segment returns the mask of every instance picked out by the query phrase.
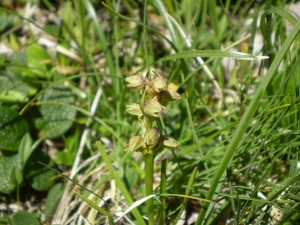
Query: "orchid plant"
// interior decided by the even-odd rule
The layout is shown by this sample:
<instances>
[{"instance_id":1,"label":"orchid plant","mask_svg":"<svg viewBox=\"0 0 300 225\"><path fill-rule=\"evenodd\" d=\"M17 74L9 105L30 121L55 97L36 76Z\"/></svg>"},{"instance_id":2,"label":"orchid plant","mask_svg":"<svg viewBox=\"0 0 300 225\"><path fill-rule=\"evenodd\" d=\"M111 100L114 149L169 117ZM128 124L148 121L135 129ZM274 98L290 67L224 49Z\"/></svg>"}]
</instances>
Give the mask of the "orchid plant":
<instances>
[{"instance_id":1,"label":"orchid plant","mask_svg":"<svg viewBox=\"0 0 300 225\"><path fill-rule=\"evenodd\" d=\"M169 135L163 135L160 121L158 118L160 113L166 110L166 104L171 101L181 100L181 96L174 90L168 87L167 80L152 70L153 75L151 80L149 72L146 76L136 75L125 78L129 88L140 91L141 97L140 103L134 103L126 106L126 112L130 114L138 117L141 127L144 131L144 133L135 135L130 138L129 142L123 150L127 152L134 152L132 151L140 152L144 155L145 163L145 174L146 196L153 194L153 174L154 156L160 152L165 148L170 149L175 149L180 147L179 143L174 138ZM154 224L154 219L153 200L152 198L147 201L148 219L149 217L148 225ZM157 127L153 127L153 122L156 121Z\"/></svg>"}]
</instances>

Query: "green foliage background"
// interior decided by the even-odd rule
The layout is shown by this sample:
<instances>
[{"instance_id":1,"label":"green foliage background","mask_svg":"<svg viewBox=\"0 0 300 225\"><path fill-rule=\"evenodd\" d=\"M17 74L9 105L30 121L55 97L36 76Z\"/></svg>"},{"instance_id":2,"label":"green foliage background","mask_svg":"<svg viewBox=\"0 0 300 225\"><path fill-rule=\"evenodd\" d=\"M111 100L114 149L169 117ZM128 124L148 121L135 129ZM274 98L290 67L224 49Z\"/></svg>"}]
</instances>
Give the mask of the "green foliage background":
<instances>
[{"instance_id":1,"label":"green foliage background","mask_svg":"<svg viewBox=\"0 0 300 225\"><path fill-rule=\"evenodd\" d=\"M155 199L155 213L164 212L166 220L159 224L175 224L183 209L199 214L196 224L215 224L228 219L231 224L297 224L299 220L299 73L300 21L287 7L294 2L267 0L259 4L255 1L207 1L169 1L105 1L106 6L97 0L54 1L38 0L1 3L0 14L0 28L1 42L12 50L11 54L0 54L0 201L9 205L17 202L20 209L24 209L24 202L31 196L38 196L39 202L46 201L45 206L32 212L5 210L0 213L0 223L18 224L19 218L27 217L28 221L64 224L77 223L83 218L94 224L112 223L121 207L123 212L135 202L144 197L145 166L140 154L129 154L122 151L131 136L140 132L138 122L133 116L125 114L125 105L139 101L140 95L127 88L124 78L133 75L145 74L150 67L168 80L169 85L177 89L182 97L180 103L170 103L161 120L165 134L171 135L180 142L181 148L175 151L165 150L155 157L154 186L157 197L165 189L165 208ZM146 208L144 203L139 205L123 219L124 223L145 224ZM26 6L36 7L33 16L27 19L22 13ZM166 158L166 172L160 163ZM256 46L260 37L262 41L261 49ZM200 198L214 201L218 203L203 202ZM268 56L268 59L259 59L256 55ZM72 179L77 185L72 185L67 178ZM59 171L63 176L50 168Z\"/></svg>"}]
</instances>

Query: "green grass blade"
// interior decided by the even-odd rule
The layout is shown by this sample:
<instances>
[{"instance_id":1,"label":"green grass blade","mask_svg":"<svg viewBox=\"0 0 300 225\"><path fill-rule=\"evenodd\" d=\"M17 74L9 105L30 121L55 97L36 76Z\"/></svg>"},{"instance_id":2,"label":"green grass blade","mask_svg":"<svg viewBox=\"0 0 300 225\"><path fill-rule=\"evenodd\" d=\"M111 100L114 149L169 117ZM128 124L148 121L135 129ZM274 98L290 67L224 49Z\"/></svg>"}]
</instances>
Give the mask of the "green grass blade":
<instances>
[{"instance_id":1,"label":"green grass blade","mask_svg":"<svg viewBox=\"0 0 300 225\"><path fill-rule=\"evenodd\" d=\"M109 225L113 225L114 224L113 221L112 215L100 207L92 201L80 194L76 192L76 196L77 195L84 201L89 205L99 212L100 213L107 217L108 217L109 223Z\"/></svg>"},{"instance_id":2,"label":"green grass blade","mask_svg":"<svg viewBox=\"0 0 300 225\"><path fill-rule=\"evenodd\" d=\"M215 34L216 37L218 41L221 39L221 33L220 24L218 16L217 9L216 0L213 0L209 1L208 5L209 7L210 15L212 18L212 24Z\"/></svg>"},{"instance_id":3,"label":"green grass blade","mask_svg":"<svg viewBox=\"0 0 300 225\"><path fill-rule=\"evenodd\" d=\"M168 55L156 61L156 63L170 60L177 59L187 58L204 57L211 57L215 58L226 57L238 59L242 60L246 60L265 59L269 57L263 56L257 56L240 52L233 52L218 50L193 50L191 51L184 51L176 53L177 54Z\"/></svg>"},{"instance_id":4,"label":"green grass blade","mask_svg":"<svg viewBox=\"0 0 300 225\"><path fill-rule=\"evenodd\" d=\"M92 20L98 36L100 40L106 60L110 73L111 74L115 74L115 67L111 51L110 52L109 46L105 37L104 32L98 20L98 17L94 8L92 4L89 0L84 0L84 3L87 11L92 19Z\"/></svg>"},{"instance_id":5,"label":"green grass blade","mask_svg":"<svg viewBox=\"0 0 300 225\"><path fill-rule=\"evenodd\" d=\"M106 165L112 176L116 182L117 185L124 197L128 204L131 205L134 203L127 189L120 178L119 177L117 173L113 167L111 162L108 157L100 141L97 141L96 144L99 151L102 157L102 158ZM138 223L138 224L145 225L147 225L146 224L138 209L133 209L132 212Z\"/></svg>"},{"instance_id":6,"label":"green grass blade","mask_svg":"<svg viewBox=\"0 0 300 225\"><path fill-rule=\"evenodd\" d=\"M201 141L195 145L179 153L179 157L182 157L194 151L200 147L201 146L208 142L217 136L224 132L232 127L236 126L238 123L236 122L234 123L233 123L225 127L214 133L205 139Z\"/></svg>"},{"instance_id":7,"label":"green grass blade","mask_svg":"<svg viewBox=\"0 0 300 225\"><path fill-rule=\"evenodd\" d=\"M193 171L191 175L186 188L185 195L188 196L190 195L192 191L192 187L194 183L196 175L197 175L198 170L197 166ZM188 198L184 198L183 203L182 202L180 210L177 216L173 222L172 221L172 225L178 224L177 223L186 207L187 201L188 203Z\"/></svg>"},{"instance_id":8,"label":"green grass blade","mask_svg":"<svg viewBox=\"0 0 300 225\"><path fill-rule=\"evenodd\" d=\"M198 3L201 4L201 11L202 13L200 25L198 29L197 28L197 32L191 45L190 50L193 49L195 49L200 38L203 32L205 25L205 23L207 15L208 1L206 0L203 1Z\"/></svg>"},{"instance_id":9,"label":"green grass blade","mask_svg":"<svg viewBox=\"0 0 300 225\"><path fill-rule=\"evenodd\" d=\"M229 144L225 154L223 158L219 168L216 173L210 188L207 194L206 199L211 200L220 181L220 180L226 169L230 164L233 157L237 149L241 143L242 137L246 130L259 105L264 91L267 87L272 78L276 72L279 65L288 50L298 34L300 30L300 20L299 20L290 34L287 38L283 45L281 49L276 56L268 71L266 75L257 89L255 94L243 116L234 134L232 139ZM197 220L195 225L201 225L205 220L206 210L210 204L204 203Z\"/></svg>"},{"instance_id":10,"label":"green grass blade","mask_svg":"<svg viewBox=\"0 0 300 225\"><path fill-rule=\"evenodd\" d=\"M186 106L187 112L188 117L191 124L193 124L192 116L189 103L187 98L185 96L184 101ZM196 143L200 142L198 140L198 137L194 126L191 127L192 130L194 142ZM200 156L202 159L204 155L201 149L200 150ZM207 165L206 162L203 162L203 164L205 168L206 169L207 169Z\"/></svg>"},{"instance_id":11,"label":"green grass blade","mask_svg":"<svg viewBox=\"0 0 300 225\"><path fill-rule=\"evenodd\" d=\"M272 12L273 12L279 15L284 18L288 21L293 25L295 25L297 23L297 19L290 13L284 9L280 7L271 7L269 11Z\"/></svg>"},{"instance_id":12,"label":"green grass blade","mask_svg":"<svg viewBox=\"0 0 300 225\"><path fill-rule=\"evenodd\" d=\"M154 0L154 3L156 3L158 11L159 11L164 20L172 38L172 40L175 46L178 47L178 37L175 31L171 21L170 20L168 14L164 5L162 1L160 0Z\"/></svg>"},{"instance_id":13,"label":"green grass blade","mask_svg":"<svg viewBox=\"0 0 300 225\"><path fill-rule=\"evenodd\" d=\"M102 1L103 6L107 9L113 14L124 20L131 21L139 25L140 26L144 26L144 24L137 20L130 18L129 18L118 13L113 10L107 5L103 2ZM154 32L156 34L160 36L170 44L175 51L178 52L178 50L177 48L172 41L170 41L167 37L162 34L157 30L147 25L145 27L149 30Z\"/></svg>"},{"instance_id":14,"label":"green grass blade","mask_svg":"<svg viewBox=\"0 0 300 225\"><path fill-rule=\"evenodd\" d=\"M160 200L162 204L161 203L160 208L159 223L160 225L164 225L166 222L166 212L167 206L166 201L166 197L162 196L162 194L166 194L167 177L166 172L167 166L166 159L162 161L161 170L161 176L160 191L161 197L160 195Z\"/></svg>"}]
</instances>

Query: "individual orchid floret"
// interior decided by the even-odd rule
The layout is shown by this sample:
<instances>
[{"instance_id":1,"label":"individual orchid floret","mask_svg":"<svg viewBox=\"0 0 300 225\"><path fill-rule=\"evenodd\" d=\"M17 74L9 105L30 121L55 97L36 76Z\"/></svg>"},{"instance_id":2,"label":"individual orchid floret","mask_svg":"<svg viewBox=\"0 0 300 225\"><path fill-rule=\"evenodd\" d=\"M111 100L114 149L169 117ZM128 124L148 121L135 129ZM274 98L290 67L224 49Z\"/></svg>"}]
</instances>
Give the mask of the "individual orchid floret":
<instances>
[{"instance_id":1,"label":"individual orchid floret","mask_svg":"<svg viewBox=\"0 0 300 225\"><path fill-rule=\"evenodd\" d=\"M158 145L154 148L153 149L152 154L155 154L153 155L160 153L164 148L171 149L175 149L180 147L180 145L174 138L169 135L162 135L160 138Z\"/></svg>"},{"instance_id":2,"label":"individual orchid floret","mask_svg":"<svg viewBox=\"0 0 300 225\"><path fill-rule=\"evenodd\" d=\"M161 141L162 141L165 148L170 149L175 149L180 147L180 145L172 136L168 135L163 135L160 140Z\"/></svg>"},{"instance_id":3,"label":"individual orchid floret","mask_svg":"<svg viewBox=\"0 0 300 225\"><path fill-rule=\"evenodd\" d=\"M144 112L148 115L154 117L158 117L158 116L157 112L158 113L162 112L165 108L165 107L161 105L158 101L156 96L150 100L146 101L145 100L144 108Z\"/></svg>"},{"instance_id":4,"label":"individual orchid floret","mask_svg":"<svg viewBox=\"0 0 300 225\"><path fill-rule=\"evenodd\" d=\"M142 116L143 114L140 107L140 104L136 103L132 103L134 104L127 105L126 108L126 112L132 115L138 116Z\"/></svg>"},{"instance_id":5,"label":"individual orchid floret","mask_svg":"<svg viewBox=\"0 0 300 225\"><path fill-rule=\"evenodd\" d=\"M144 142L147 147L151 149L152 149L157 146L158 143L160 139L160 134L157 128L154 127L152 128L147 129L147 130L144 135Z\"/></svg>"},{"instance_id":6,"label":"individual orchid floret","mask_svg":"<svg viewBox=\"0 0 300 225\"><path fill-rule=\"evenodd\" d=\"M137 90L141 90L144 89L145 85L147 84L149 80L145 77L138 75L133 75L135 76L130 76L126 78L125 79L126 82L128 82L127 87Z\"/></svg>"},{"instance_id":7,"label":"individual orchid floret","mask_svg":"<svg viewBox=\"0 0 300 225\"><path fill-rule=\"evenodd\" d=\"M166 89L167 87L167 80L158 74L156 72L155 74L151 81L151 86L155 92L159 93L161 91Z\"/></svg>"},{"instance_id":8,"label":"individual orchid floret","mask_svg":"<svg viewBox=\"0 0 300 225\"><path fill-rule=\"evenodd\" d=\"M124 149L124 151L130 152L137 151L141 151L144 144L144 143L143 139L141 135L136 135L132 137L131 137L128 144Z\"/></svg>"},{"instance_id":9,"label":"individual orchid floret","mask_svg":"<svg viewBox=\"0 0 300 225\"><path fill-rule=\"evenodd\" d=\"M166 90L161 91L159 95L159 99L160 103L164 105L170 101L182 100L181 99L180 93L179 95L174 89L170 88L169 88Z\"/></svg>"}]
</instances>

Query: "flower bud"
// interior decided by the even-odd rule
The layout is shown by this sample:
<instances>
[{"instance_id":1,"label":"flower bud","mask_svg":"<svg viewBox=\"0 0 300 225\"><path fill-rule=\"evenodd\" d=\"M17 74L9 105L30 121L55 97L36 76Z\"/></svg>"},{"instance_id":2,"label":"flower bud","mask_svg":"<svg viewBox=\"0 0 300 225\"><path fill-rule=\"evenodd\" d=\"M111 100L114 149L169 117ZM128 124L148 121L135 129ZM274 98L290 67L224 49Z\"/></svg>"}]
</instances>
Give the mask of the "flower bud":
<instances>
[{"instance_id":1,"label":"flower bud","mask_svg":"<svg viewBox=\"0 0 300 225\"><path fill-rule=\"evenodd\" d=\"M157 97L152 98L151 100L145 101L144 110L145 113L150 116L154 117L158 117L158 115L157 113L163 112L161 111L164 109L166 108L160 104L157 100Z\"/></svg>"},{"instance_id":2,"label":"flower bud","mask_svg":"<svg viewBox=\"0 0 300 225\"><path fill-rule=\"evenodd\" d=\"M149 147L151 149L155 147L158 143L160 139L160 133L159 133L157 128L153 127L155 128L151 128L147 129L147 130L144 135L144 141L145 145Z\"/></svg>"},{"instance_id":3,"label":"flower bud","mask_svg":"<svg viewBox=\"0 0 300 225\"><path fill-rule=\"evenodd\" d=\"M132 115L140 116L144 115L143 114L140 108L140 104L134 103L133 104L127 105L126 106L126 112Z\"/></svg>"},{"instance_id":4,"label":"flower bud","mask_svg":"<svg viewBox=\"0 0 300 225\"><path fill-rule=\"evenodd\" d=\"M137 90L142 90L147 82L148 80L147 78L139 75L133 75L135 76L130 76L126 78L125 77L125 81L129 83L128 85L127 83L127 87Z\"/></svg>"},{"instance_id":5,"label":"flower bud","mask_svg":"<svg viewBox=\"0 0 300 225\"><path fill-rule=\"evenodd\" d=\"M156 73L155 72L155 76L152 78L151 83L153 90L158 93L161 91L166 89L167 87L167 80L161 76Z\"/></svg>"},{"instance_id":6,"label":"flower bud","mask_svg":"<svg viewBox=\"0 0 300 225\"><path fill-rule=\"evenodd\" d=\"M128 144L124 149L124 151L131 152L136 151L140 151L142 149L143 143L144 145L143 138L140 136L142 135L136 135L132 137L131 137Z\"/></svg>"}]
</instances>

